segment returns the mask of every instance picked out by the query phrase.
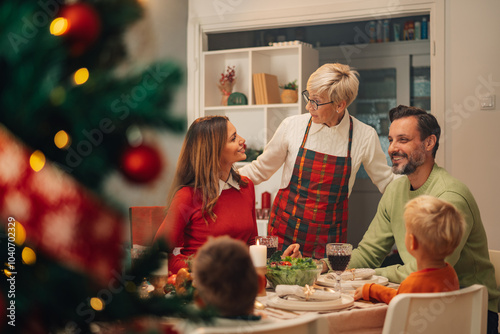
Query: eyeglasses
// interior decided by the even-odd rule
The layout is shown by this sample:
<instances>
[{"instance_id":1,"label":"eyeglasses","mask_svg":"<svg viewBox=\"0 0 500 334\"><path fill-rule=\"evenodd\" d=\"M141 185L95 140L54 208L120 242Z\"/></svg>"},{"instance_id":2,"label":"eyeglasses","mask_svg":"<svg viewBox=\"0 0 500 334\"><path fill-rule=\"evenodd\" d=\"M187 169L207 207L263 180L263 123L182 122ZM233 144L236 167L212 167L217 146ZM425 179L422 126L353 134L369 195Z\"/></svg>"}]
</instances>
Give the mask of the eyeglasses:
<instances>
[{"instance_id":1,"label":"eyeglasses","mask_svg":"<svg viewBox=\"0 0 500 334\"><path fill-rule=\"evenodd\" d=\"M312 109L315 111L317 110L319 106L325 105L327 104L334 103L334 101L332 101L325 103L318 103L317 101L309 99L309 92L306 90L305 89L302 93L302 95L306 103L310 103Z\"/></svg>"}]
</instances>

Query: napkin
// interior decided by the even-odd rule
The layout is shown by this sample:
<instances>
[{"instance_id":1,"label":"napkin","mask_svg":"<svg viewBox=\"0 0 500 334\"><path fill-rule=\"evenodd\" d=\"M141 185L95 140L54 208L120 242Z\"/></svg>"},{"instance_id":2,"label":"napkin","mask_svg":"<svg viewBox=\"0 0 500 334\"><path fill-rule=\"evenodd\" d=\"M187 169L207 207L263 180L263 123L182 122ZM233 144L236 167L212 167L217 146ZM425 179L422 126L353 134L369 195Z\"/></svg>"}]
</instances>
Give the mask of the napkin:
<instances>
[{"instance_id":1,"label":"napkin","mask_svg":"<svg viewBox=\"0 0 500 334\"><path fill-rule=\"evenodd\" d=\"M333 292L316 289L308 286L304 287L296 285L277 285L275 289L276 294L280 297L289 296L295 296L299 298L305 298L308 300L334 300L340 298L340 292Z\"/></svg>"},{"instance_id":2,"label":"napkin","mask_svg":"<svg viewBox=\"0 0 500 334\"><path fill-rule=\"evenodd\" d=\"M353 280L357 279L362 280L368 279L375 275L375 271L374 269L366 268L359 268L361 269L356 269L348 270L342 273L341 276L341 280ZM326 278L334 280L336 280L336 274L334 273L330 273L326 275Z\"/></svg>"}]
</instances>

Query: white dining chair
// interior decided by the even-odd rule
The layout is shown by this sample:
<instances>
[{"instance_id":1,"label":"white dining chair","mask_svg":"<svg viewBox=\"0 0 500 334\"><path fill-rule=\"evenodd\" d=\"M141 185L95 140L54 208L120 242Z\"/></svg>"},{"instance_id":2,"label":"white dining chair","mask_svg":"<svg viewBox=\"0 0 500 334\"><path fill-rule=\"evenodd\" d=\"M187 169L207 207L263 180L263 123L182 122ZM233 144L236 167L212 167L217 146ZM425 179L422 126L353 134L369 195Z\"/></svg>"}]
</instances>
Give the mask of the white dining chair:
<instances>
[{"instance_id":1,"label":"white dining chair","mask_svg":"<svg viewBox=\"0 0 500 334\"><path fill-rule=\"evenodd\" d=\"M189 333L198 334L236 334L247 333L270 334L319 334L328 333L328 322L326 318L320 316L316 313L307 313L296 318L270 322L250 324L242 324L235 326L213 326L199 327Z\"/></svg>"},{"instance_id":2,"label":"white dining chair","mask_svg":"<svg viewBox=\"0 0 500 334\"><path fill-rule=\"evenodd\" d=\"M500 289L500 251L498 250L491 250L490 248L489 253L490 261L491 261L494 267L495 271L495 277L496 281L497 289ZM500 334L500 324L499 322L498 331ZM500 309L500 301L499 303L499 311ZM500 311L499 313L499 318L500 316Z\"/></svg>"},{"instance_id":3,"label":"white dining chair","mask_svg":"<svg viewBox=\"0 0 500 334\"><path fill-rule=\"evenodd\" d=\"M466 288L455 291L435 293L406 293L395 296L389 304L385 320L382 334L386 334L403 333L407 334L416 333L437 334L450 333L468 333L481 334L486 333L487 319L488 296L486 286L476 284Z\"/></svg>"},{"instance_id":4,"label":"white dining chair","mask_svg":"<svg viewBox=\"0 0 500 334\"><path fill-rule=\"evenodd\" d=\"M495 276L497 287L498 288L500 288L500 251L498 250L491 250L490 248L489 253L490 261L491 261L494 267L495 271Z\"/></svg>"}]
</instances>

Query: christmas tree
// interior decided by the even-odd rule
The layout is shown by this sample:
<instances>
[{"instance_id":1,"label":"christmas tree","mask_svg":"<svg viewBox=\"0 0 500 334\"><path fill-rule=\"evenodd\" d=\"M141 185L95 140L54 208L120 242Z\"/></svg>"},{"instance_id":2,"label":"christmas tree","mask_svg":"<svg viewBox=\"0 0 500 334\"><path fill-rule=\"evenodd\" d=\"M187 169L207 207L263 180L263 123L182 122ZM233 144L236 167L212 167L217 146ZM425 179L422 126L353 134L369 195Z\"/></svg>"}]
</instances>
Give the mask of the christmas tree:
<instances>
[{"instance_id":1,"label":"christmas tree","mask_svg":"<svg viewBox=\"0 0 500 334\"><path fill-rule=\"evenodd\" d=\"M197 318L204 316L189 308L190 297L140 299L138 292L143 278L157 268L160 260L157 247L153 247L131 272L122 267L124 252L124 211L116 201L103 195L101 187L103 181L111 171L118 170L131 182L146 183L155 180L162 168L162 154L153 147L135 143L134 136L142 125L182 132L185 121L175 117L166 111L182 78L182 70L172 62L156 62L137 72L124 74L118 67L126 56L122 38L127 27L141 16L141 5L134 0L93 0L73 2L56 0L22 1L4 0L0 5L0 193L0 215L2 230L0 236L0 259L3 264L0 282L0 331L18 333L43 333L61 330L71 333L89 333L92 322L127 319L140 315L170 315Z\"/></svg>"}]
</instances>

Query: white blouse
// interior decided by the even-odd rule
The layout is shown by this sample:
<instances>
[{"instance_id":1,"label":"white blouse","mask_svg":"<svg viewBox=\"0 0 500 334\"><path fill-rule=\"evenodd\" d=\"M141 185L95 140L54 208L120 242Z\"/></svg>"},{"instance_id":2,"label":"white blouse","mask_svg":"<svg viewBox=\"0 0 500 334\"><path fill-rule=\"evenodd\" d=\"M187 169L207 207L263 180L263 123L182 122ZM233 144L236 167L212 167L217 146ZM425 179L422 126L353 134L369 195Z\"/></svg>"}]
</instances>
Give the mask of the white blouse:
<instances>
[{"instance_id":1,"label":"white blouse","mask_svg":"<svg viewBox=\"0 0 500 334\"><path fill-rule=\"evenodd\" d=\"M231 188L232 187L238 190L240 190L240 186L236 180L233 177L231 173L229 173L229 176L227 181L222 181L224 180L219 179L219 191L218 195L220 196L223 190L226 190Z\"/></svg>"},{"instance_id":2,"label":"white blouse","mask_svg":"<svg viewBox=\"0 0 500 334\"><path fill-rule=\"evenodd\" d=\"M250 164L239 169L240 174L247 176L253 181L255 185L267 180L284 164L283 172L280 185L281 189L286 188L290 182L296 158L310 118L310 113L287 117L280 125L260 156ZM388 165L375 129L352 117L353 123L353 134L351 151L352 165L351 175L349 181L349 196L352 190L359 169L362 162L369 177L382 194L386 187L396 176ZM344 116L338 125L331 127L321 124L312 123L305 146L306 149L334 156L347 157L349 130L349 114L347 109Z\"/></svg>"}]
</instances>

